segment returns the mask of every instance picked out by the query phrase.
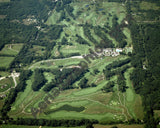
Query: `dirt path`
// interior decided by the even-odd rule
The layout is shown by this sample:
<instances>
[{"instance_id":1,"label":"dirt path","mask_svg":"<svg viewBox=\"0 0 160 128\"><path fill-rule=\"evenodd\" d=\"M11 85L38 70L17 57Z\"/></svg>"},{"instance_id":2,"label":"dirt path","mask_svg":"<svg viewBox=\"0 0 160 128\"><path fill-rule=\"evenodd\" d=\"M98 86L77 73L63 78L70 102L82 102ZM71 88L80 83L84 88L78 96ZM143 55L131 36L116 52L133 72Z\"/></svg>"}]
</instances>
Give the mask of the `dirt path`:
<instances>
[{"instance_id":1,"label":"dirt path","mask_svg":"<svg viewBox=\"0 0 160 128\"><path fill-rule=\"evenodd\" d=\"M127 107L126 107L125 94L123 92L123 97L124 101L122 101L120 94L119 87L117 85L117 89L118 93L117 93L120 104L124 109L122 109L122 113L125 117L126 118L125 121L128 121L128 119L127 114L128 115L131 119L132 117L129 112ZM126 109L127 115L126 116L125 111Z\"/></svg>"},{"instance_id":2,"label":"dirt path","mask_svg":"<svg viewBox=\"0 0 160 128\"><path fill-rule=\"evenodd\" d=\"M0 77L0 80L2 80L6 78L7 77Z\"/></svg>"}]
</instances>

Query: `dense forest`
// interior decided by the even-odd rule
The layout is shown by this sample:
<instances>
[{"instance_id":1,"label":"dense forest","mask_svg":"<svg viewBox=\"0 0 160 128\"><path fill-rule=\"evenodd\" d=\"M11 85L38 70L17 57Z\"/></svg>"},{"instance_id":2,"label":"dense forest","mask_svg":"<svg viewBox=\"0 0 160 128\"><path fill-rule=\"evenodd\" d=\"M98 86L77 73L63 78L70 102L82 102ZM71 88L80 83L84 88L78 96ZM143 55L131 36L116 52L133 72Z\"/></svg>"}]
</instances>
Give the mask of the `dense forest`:
<instances>
[{"instance_id":1,"label":"dense forest","mask_svg":"<svg viewBox=\"0 0 160 128\"><path fill-rule=\"evenodd\" d=\"M159 68L158 64L160 63L160 55L159 57L160 50L159 45L160 47L160 35L159 37L160 30L160 26L158 22L152 23L153 24L148 23L140 24L136 23L136 21L130 19L130 29L132 34L131 35L133 40L133 44L134 50L132 54L132 58L131 60L132 66L136 67L131 75L131 79L133 82L134 88L136 92L137 93L141 95L143 99L143 103L145 114L144 120L146 124L144 128L156 128L159 119L155 119L153 110L159 110L160 102L160 96L159 98L160 91L159 84L160 80L159 77L160 75ZM129 14L131 14L131 5L134 6L134 1L130 6L128 2L128 4L127 9ZM149 1L159 4L159 2L158 1L148 0ZM157 16L153 14L154 18Z\"/></svg>"}]
</instances>

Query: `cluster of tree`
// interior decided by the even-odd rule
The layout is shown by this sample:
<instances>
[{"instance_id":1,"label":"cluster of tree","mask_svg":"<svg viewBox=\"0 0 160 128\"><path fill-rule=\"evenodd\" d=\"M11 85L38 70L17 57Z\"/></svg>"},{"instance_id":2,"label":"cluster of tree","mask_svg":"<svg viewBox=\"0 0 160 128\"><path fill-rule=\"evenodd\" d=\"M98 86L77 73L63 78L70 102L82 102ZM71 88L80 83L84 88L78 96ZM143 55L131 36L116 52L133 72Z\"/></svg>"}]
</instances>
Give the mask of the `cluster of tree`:
<instances>
[{"instance_id":1,"label":"cluster of tree","mask_svg":"<svg viewBox=\"0 0 160 128\"><path fill-rule=\"evenodd\" d=\"M55 75L55 79L53 80L49 83L44 86L43 90L47 92L51 90L51 89L55 87L59 87L62 91L63 90L74 88L72 85L74 84L72 83L74 83L83 77L83 75L89 70L87 70L84 68L73 68L69 69L65 68L61 71L57 69L53 70L46 70L44 71L48 71L54 74Z\"/></svg>"},{"instance_id":2,"label":"cluster of tree","mask_svg":"<svg viewBox=\"0 0 160 128\"><path fill-rule=\"evenodd\" d=\"M79 88L87 88L88 86L87 81L88 83L88 79L86 79L85 77L81 79L78 85L81 87Z\"/></svg>"},{"instance_id":3,"label":"cluster of tree","mask_svg":"<svg viewBox=\"0 0 160 128\"><path fill-rule=\"evenodd\" d=\"M82 126L88 125L91 124L96 124L99 122L96 120L92 120L86 119L76 120L72 119L74 120L63 120L65 119L59 120L53 120L41 119L25 118L17 118L17 120L10 120L9 124L21 125L36 126L49 126L56 127L60 126L67 127Z\"/></svg>"},{"instance_id":4,"label":"cluster of tree","mask_svg":"<svg viewBox=\"0 0 160 128\"><path fill-rule=\"evenodd\" d=\"M127 44L126 40L125 42L126 37L123 32L122 29L123 24L121 25L118 24L118 20L117 16L113 16L112 23L112 27L110 33L109 31L110 36L115 38L115 39L119 44L118 43L119 46L117 47L124 48Z\"/></svg>"},{"instance_id":5,"label":"cluster of tree","mask_svg":"<svg viewBox=\"0 0 160 128\"><path fill-rule=\"evenodd\" d=\"M158 95L160 91L159 86L160 79L159 78L160 75L159 68L158 64L160 63L160 55L159 57L160 50L159 45L160 47L160 37L158 33L160 33L160 27L159 23L154 22L151 24L146 23L138 24L133 20L130 20L130 27L134 50L132 56L132 64L135 68L131 76L136 93L140 94L142 97L145 112L144 121L146 123L145 128L155 128L158 123L155 119L153 110L158 109L159 109L160 103L160 98ZM127 11L130 15L131 11L130 7L131 5L136 3L132 2L134 3L128 3L128 7ZM149 2L153 2L152 0ZM147 16L148 15L144 16L147 17Z\"/></svg>"},{"instance_id":6,"label":"cluster of tree","mask_svg":"<svg viewBox=\"0 0 160 128\"><path fill-rule=\"evenodd\" d=\"M105 67L105 69L110 70L113 68L114 69L118 67L120 67L130 62L131 60L131 58L127 58L127 59L116 61L114 61L110 64Z\"/></svg>"},{"instance_id":7,"label":"cluster of tree","mask_svg":"<svg viewBox=\"0 0 160 128\"><path fill-rule=\"evenodd\" d=\"M126 90L128 87L126 85L126 81L124 80L126 80L123 73L119 73L121 74L118 74L118 77L117 82L119 91L124 92L126 92Z\"/></svg>"},{"instance_id":8,"label":"cluster of tree","mask_svg":"<svg viewBox=\"0 0 160 128\"><path fill-rule=\"evenodd\" d=\"M31 25L32 26L26 26L22 24L20 24L16 22L10 22L9 20L5 19L0 19L0 43L1 41L0 46L0 51L4 46L5 44L10 43L16 43L29 42L29 40L33 38L37 31L37 29Z\"/></svg>"},{"instance_id":9,"label":"cluster of tree","mask_svg":"<svg viewBox=\"0 0 160 128\"><path fill-rule=\"evenodd\" d=\"M69 44L67 39L64 37L63 37L61 41L60 45L68 45Z\"/></svg>"},{"instance_id":10,"label":"cluster of tree","mask_svg":"<svg viewBox=\"0 0 160 128\"><path fill-rule=\"evenodd\" d=\"M33 71L27 70L23 70L22 72L21 70L20 78L19 76L20 81L16 87L17 88L12 88L9 93L6 99L5 100L4 104L1 110L2 119L8 119L7 113L9 112L11 108L11 104L14 103L18 94L18 92L20 92L24 91L25 88L27 84L26 83L26 79L27 81L30 76L31 76L32 72Z\"/></svg>"},{"instance_id":11,"label":"cluster of tree","mask_svg":"<svg viewBox=\"0 0 160 128\"><path fill-rule=\"evenodd\" d=\"M59 38L61 33L63 30L63 26L59 25L54 25L50 27L52 28L48 31L50 32L47 32L47 37L48 35L51 40L55 40Z\"/></svg>"},{"instance_id":12,"label":"cluster of tree","mask_svg":"<svg viewBox=\"0 0 160 128\"><path fill-rule=\"evenodd\" d=\"M34 76L34 80L32 84L32 88L34 91L38 91L43 85L46 85L44 84L48 81L45 79L44 73L43 75L43 70L39 69L35 69Z\"/></svg>"},{"instance_id":13,"label":"cluster of tree","mask_svg":"<svg viewBox=\"0 0 160 128\"><path fill-rule=\"evenodd\" d=\"M95 27L94 28L94 33L102 39L101 42L96 44L96 47L103 48L113 48L114 46L114 45L111 40L109 40L105 33L109 32L104 28L99 27L101 26L97 26Z\"/></svg>"},{"instance_id":14,"label":"cluster of tree","mask_svg":"<svg viewBox=\"0 0 160 128\"><path fill-rule=\"evenodd\" d=\"M114 81L109 81L101 90L104 92L113 92L114 91L113 88L115 84Z\"/></svg>"},{"instance_id":15,"label":"cluster of tree","mask_svg":"<svg viewBox=\"0 0 160 128\"><path fill-rule=\"evenodd\" d=\"M73 1L71 0L63 0L63 2L61 1L57 1L56 6L56 11L59 12L62 10L63 11L65 10L63 9Z\"/></svg>"},{"instance_id":16,"label":"cluster of tree","mask_svg":"<svg viewBox=\"0 0 160 128\"><path fill-rule=\"evenodd\" d=\"M90 44L84 39L80 36L76 34L77 39L76 42L78 42L80 44L86 44L90 46Z\"/></svg>"},{"instance_id":17,"label":"cluster of tree","mask_svg":"<svg viewBox=\"0 0 160 128\"><path fill-rule=\"evenodd\" d=\"M80 81L79 84L78 84L81 89L91 87L96 87L97 85L93 83L90 85L88 83L88 78L87 80L84 76Z\"/></svg>"},{"instance_id":18,"label":"cluster of tree","mask_svg":"<svg viewBox=\"0 0 160 128\"><path fill-rule=\"evenodd\" d=\"M75 19L75 17L73 13L74 8L72 6L68 5L67 4L65 9L69 15L70 16L74 19Z\"/></svg>"},{"instance_id":19,"label":"cluster of tree","mask_svg":"<svg viewBox=\"0 0 160 128\"><path fill-rule=\"evenodd\" d=\"M56 3L49 0L45 1L47 0L40 0L42 1L37 0L31 1L33 0L12 0L10 3L6 4L5 5L6 8L1 8L0 10L1 10L0 12L3 12L4 15L7 15L7 19L13 20L16 19L22 21L22 20L27 18L30 14L30 16L35 16L35 18L36 18L40 21L44 20L43 21L45 22L48 18L48 12L52 10L55 7Z\"/></svg>"},{"instance_id":20,"label":"cluster of tree","mask_svg":"<svg viewBox=\"0 0 160 128\"><path fill-rule=\"evenodd\" d=\"M84 35L93 43L96 44L98 44L98 43L93 37L90 31L90 25L86 24L84 25L83 26Z\"/></svg>"}]
</instances>

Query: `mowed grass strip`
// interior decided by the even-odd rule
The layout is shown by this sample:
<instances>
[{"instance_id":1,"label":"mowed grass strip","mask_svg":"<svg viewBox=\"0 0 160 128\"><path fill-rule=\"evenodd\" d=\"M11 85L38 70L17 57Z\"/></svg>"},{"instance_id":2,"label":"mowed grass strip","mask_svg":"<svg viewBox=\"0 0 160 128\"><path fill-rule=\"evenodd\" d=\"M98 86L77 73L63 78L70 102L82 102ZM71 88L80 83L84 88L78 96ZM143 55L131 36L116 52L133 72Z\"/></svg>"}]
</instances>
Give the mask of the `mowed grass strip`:
<instances>
[{"instance_id":1,"label":"mowed grass strip","mask_svg":"<svg viewBox=\"0 0 160 128\"><path fill-rule=\"evenodd\" d=\"M10 64L14 59L14 57L0 57L0 67L8 68Z\"/></svg>"},{"instance_id":2,"label":"mowed grass strip","mask_svg":"<svg viewBox=\"0 0 160 128\"><path fill-rule=\"evenodd\" d=\"M60 52L64 55L68 55L74 53L78 53L82 55L87 54L89 54L88 49L91 48L87 45L83 45L75 43L73 44L76 44L72 46L66 45L61 47Z\"/></svg>"},{"instance_id":3,"label":"mowed grass strip","mask_svg":"<svg viewBox=\"0 0 160 128\"><path fill-rule=\"evenodd\" d=\"M10 0L0 0L0 4L2 2L10 2Z\"/></svg>"}]
</instances>

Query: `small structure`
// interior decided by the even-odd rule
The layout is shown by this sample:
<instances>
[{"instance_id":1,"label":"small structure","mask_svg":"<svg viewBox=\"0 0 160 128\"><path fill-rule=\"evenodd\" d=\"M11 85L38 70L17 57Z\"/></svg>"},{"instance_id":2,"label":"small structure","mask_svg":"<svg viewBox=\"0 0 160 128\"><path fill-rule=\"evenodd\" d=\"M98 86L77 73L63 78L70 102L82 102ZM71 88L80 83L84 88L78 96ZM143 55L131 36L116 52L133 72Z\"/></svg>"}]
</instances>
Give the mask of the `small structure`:
<instances>
[{"instance_id":1,"label":"small structure","mask_svg":"<svg viewBox=\"0 0 160 128\"><path fill-rule=\"evenodd\" d=\"M3 88L7 87L7 85L3 85L2 84L1 89L5 89Z\"/></svg>"},{"instance_id":2,"label":"small structure","mask_svg":"<svg viewBox=\"0 0 160 128\"><path fill-rule=\"evenodd\" d=\"M123 49L122 48L118 48L117 47L116 52L121 53L119 52L123 52Z\"/></svg>"}]
</instances>

